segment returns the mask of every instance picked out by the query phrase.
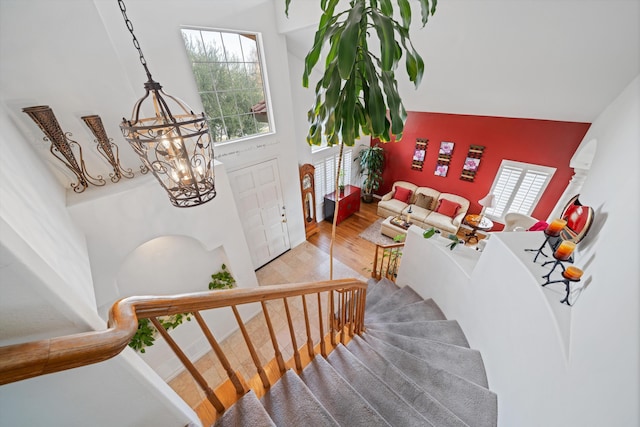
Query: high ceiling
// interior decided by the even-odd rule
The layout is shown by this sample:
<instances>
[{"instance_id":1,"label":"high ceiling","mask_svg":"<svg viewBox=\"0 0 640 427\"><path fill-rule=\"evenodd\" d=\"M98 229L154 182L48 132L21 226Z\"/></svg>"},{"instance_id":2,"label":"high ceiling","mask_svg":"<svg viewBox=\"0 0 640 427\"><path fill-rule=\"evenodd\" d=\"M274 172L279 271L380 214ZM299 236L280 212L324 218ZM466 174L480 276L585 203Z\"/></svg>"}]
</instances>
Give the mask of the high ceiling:
<instances>
[{"instance_id":1,"label":"high ceiling","mask_svg":"<svg viewBox=\"0 0 640 427\"><path fill-rule=\"evenodd\" d=\"M400 67L399 88L407 110L588 122L592 122L640 72L640 0L440 0L436 14L423 29L415 19L411 38L426 62L426 74L419 89L415 90ZM54 171L65 187L71 175L48 151L49 147L42 142L42 131L20 110L28 106L51 105L64 131L87 147L94 139L79 117L99 113L109 136L119 144L122 164L135 170L140 162L123 140L118 125L124 116L129 116L133 104L143 93L144 74L115 0L0 0L0 99L16 126ZM154 76L170 93L181 97L197 111L201 106L178 29L182 25L260 31L272 40L265 50L267 56L282 45L272 42L284 35L290 55L303 58L312 43L315 25L320 15L318 0L292 0L290 18L284 18L284 0L127 0L127 8ZM92 146L85 150L87 169L107 176L106 163ZM267 71L272 76L286 71L286 60L270 64ZM300 76L291 75L291 85L300 85ZM417 0L412 0L415 16L419 15Z\"/></svg>"},{"instance_id":2,"label":"high ceiling","mask_svg":"<svg viewBox=\"0 0 640 427\"><path fill-rule=\"evenodd\" d=\"M399 84L406 108L410 110L586 122L592 122L640 71L640 0L440 0L435 15L423 29L414 21L412 40L425 61L426 71L422 85L416 91L401 70ZM313 17L319 16L317 3L304 0L292 0L289 20L280 24L286 35L290 51L302 59L312 44L315 27ZM413 1L414 17L419 17L418 4Z\"/></svg>"}]
</instances>

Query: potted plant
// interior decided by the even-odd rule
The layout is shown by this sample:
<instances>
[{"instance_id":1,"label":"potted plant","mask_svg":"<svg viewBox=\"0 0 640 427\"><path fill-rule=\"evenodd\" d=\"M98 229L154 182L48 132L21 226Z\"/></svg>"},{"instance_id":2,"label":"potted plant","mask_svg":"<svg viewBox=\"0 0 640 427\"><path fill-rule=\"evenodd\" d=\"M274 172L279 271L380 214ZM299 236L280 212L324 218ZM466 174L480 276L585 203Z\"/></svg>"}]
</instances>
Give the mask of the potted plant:
<instances>
[{"instance_id":1,"label":"potted plant","mask_svg":"<svg viewBox=\"0 0 640 427\"><path fill-rule=\"evenodd\" d=\"M141 353L146 353L145 347L153 346L156 340L157 330L149 318L138 319L138 329L130 341L128 346ZM226 265L222 264L221 269L216 273L211 275L211 281L208 286L210 290L221 289L230 289L234 287L236 280L227 269ZM181 313L173 315L156 317L160 324L167 331L171 330L182 324L184 320L191 321L191 313Z\"/></svg>"},{"instance_id":2,"label":"potted plant","mask_svg":"<svg viewBox=\"0 0 640 427\"><path fill-rule=\"evenodd\" d=\"M386 143L394 136L397 141L401 140L407 114L398 91L395 72L403 57L408 78L417 88L424 74L424 62L412 44L410 37L410 26L412 19L412 6L409 0L385 1L371 0L321 0L320 5L322 12L311 50L304 59L303 86L309 88L309 79L314 68L319 62L324 65L324 72L315 87L315 100L307 115L310 125L307 140L310 145L321 145L325 140L328 146L339 145L339 158L337 170L341 170L341 161L344 145L353 146L363 133ZM429 17L435 15L437 0L420 0L419 7L422 26L426 25ZM334 215L330 248L330 279L333 279L333 246L335 235L337 215ZM285 12L287 16L291 0L285 0ZM339 187L339 176L336 172L335 187ZM335 204L336 213L339 207L339 199ZM327 54L320 60L323 50Z\"/></svg>"},{"instance_id":3,"label":"potted plant","mask_svg":"<svg viewBox=\"0 0 640 427\"><path fill-rule=\"evenodd\" d=\"M361 146L363 147L354 160L355 161L359 162L359 176L364 176L364 179L362 183L362 200L366 203L371 203L373 200L373 193L378 190L383 179L382 174L384 167L384 150L379 145L369 146L362 144Z\"/></svg>"}]
</instances>

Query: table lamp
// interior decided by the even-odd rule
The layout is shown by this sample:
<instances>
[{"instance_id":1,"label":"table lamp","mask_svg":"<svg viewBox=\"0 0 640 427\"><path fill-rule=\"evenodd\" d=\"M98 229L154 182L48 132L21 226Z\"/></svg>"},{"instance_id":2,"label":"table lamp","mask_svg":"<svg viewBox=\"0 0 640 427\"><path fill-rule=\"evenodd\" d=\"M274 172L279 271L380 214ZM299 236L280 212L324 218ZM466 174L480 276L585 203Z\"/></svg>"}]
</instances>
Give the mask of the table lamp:
<instances>
[{"instance_id":1,"label":"table lamp","mask_svg":"<svg viewBox=\"0 0 640 427\"><path fill-rule=\"evenodd\" d=\"M486 208L491 208L495 207L496 203L496 199L494 194L490 193L489 193L477 202L483 207L480 217L480 222L484 216L484 212Z\"/></svg>"}]
</instances>

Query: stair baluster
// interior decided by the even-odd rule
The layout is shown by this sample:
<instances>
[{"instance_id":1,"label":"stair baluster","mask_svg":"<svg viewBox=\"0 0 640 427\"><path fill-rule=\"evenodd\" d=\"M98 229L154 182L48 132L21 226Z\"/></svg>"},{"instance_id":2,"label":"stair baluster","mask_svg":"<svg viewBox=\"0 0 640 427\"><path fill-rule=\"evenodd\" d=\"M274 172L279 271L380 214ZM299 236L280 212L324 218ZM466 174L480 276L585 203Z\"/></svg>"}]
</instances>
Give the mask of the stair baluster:
<instances>
[{"instance_id":1,"label":"stair baluster","mask_svg":"<svg viewBox=\"0 0 640 427\"><path fill-rule=\"evenodd\" d=\"M281 353L279 347L276 335L274 330L272 324L265 302L261 300L261 304L267 326L274 350L274 356L277 362L279 370L283 375L286 371L285 364Z\"/></svg>"},{"instance_id":2,"label":"stair baluster","mask_svg":"<svg viewBox=\"0 0 640 427\"><path fill-rule=\"evenodd\" d=\"M225 409L224 406L201 374L178 345L171 337L164 327L159 322L156 317L149 317L154 326L167 342L169 346L180 360L185 367L192 376L196 382L204 392L208 401L212 404L218 413L222 413Z\"/></svg>"},{"instance_id":3,"label":"stair baluster","mask_svg":"<svg viewBox=\"0 0 640 427\"><path fill-rule=\"evenodd\" d=\"M307 343L308 351L310 359L313 359L315 356L313 345L313 338L312 340L310 325L306 300L305 296L301 295L303 307L303 311L304 317L307 336Z\"/></svg>"},{"instance_id":4,"label":"stair baluster","mask_svg":"<svg viewBox=\"0 0 640 427\"><path fill-rule=\"evenodd\" d=\"M326 345L324 337L324 329L323 324L322 307L321 294L320 291L317 295L318 307L319 325L320 343L320 347L321 355L326 358L327 356Z\"/></svg>"},{"instance_id":5,"label":"stair baluster","mask_svg":"<svg viewBox=\"0 0 640 427\"><path fill-rule=\"evenodd\" d=\"M199 312L194 312L193 314L197 322L211 346L218 359L225 370L229 379L235 387L237 395L242 395L246 392L236 373L232 368L224 352L203 319Z\"/></svg>"},{"instance_id":6,"label":"stair baluster","mask_svg":"<svg viewBox=\"0 0 640 427\"><path fill-rule=\"evenodd\" d=\"M334 298L334 290L329 291L330 306L328 315L331 341L332 346L336 346L335 335L335 322L336 320Z\"/></svg>"},{"instance_id":7,"label":"stair baluster","mask_svg":"<svg viewBox=\"0 0 640 427\"><path fill-rule=\"evenodd\" d=\"M376 246L371 277L379 280L384 277L394 282L395 282L397 272L399 268L402 254L402 248L404 247L404 243L395 243L397 244L385 245L376 245Z\"/></svg>"},{"instance_id":8,"label":"stair baluster","mask_svg":"<svg viewBox=\"0 0 640 427\"><path fill-rule=\"evenodd\" d=\"M245 341L249 350L250 355L256 367L259 376L265 389L270 387L270 382L263 368L254 346L247 331L243 321L242 320L236 306L232 305L231 307Z\"/></svg>"},{"instance_id":9,"label":"stair baluster","mask_svg":"<svg viewBox=\"0 0 640 427\"><path fill-rule=\"evenodd\" d=\"M302 369L302 365L299 351L298 350L297 342L294 328L287 299L286 297L283 299L287 320L291 338L293 350L293 353L296 369L299 373Z\"/></svg>"}]
</instances>

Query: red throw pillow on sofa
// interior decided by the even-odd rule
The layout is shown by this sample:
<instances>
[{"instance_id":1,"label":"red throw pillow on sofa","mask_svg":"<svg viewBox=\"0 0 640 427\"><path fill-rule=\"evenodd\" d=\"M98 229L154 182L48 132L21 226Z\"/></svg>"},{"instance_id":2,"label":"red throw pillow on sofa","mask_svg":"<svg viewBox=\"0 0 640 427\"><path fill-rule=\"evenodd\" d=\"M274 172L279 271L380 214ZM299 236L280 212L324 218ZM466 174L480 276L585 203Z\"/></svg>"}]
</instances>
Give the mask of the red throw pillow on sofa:
<instances>
[{"instance_id":1,"label":"red throw pillow on sofa","mask_svg":"<svg viewBox=\"0 0 640 427\"><path fill-rule=\"evenodd\" d=\"M435 211L443 215L453 218L456 214L461 205L455 202L445 199L441 199L437 208Z\"/></svg>"},{"instance_id":2,"label":"red throw pillow on sofa","mask_svg":"<svg viewBox=\"0 0 640 427\"><path fill-rule=\"evenodd\" d=\"M393 197L395 199L397 199L405 203L408 203L412 193L412 191L408 189L403 187L397 186Z\"/></svg>"}]
</instances>

